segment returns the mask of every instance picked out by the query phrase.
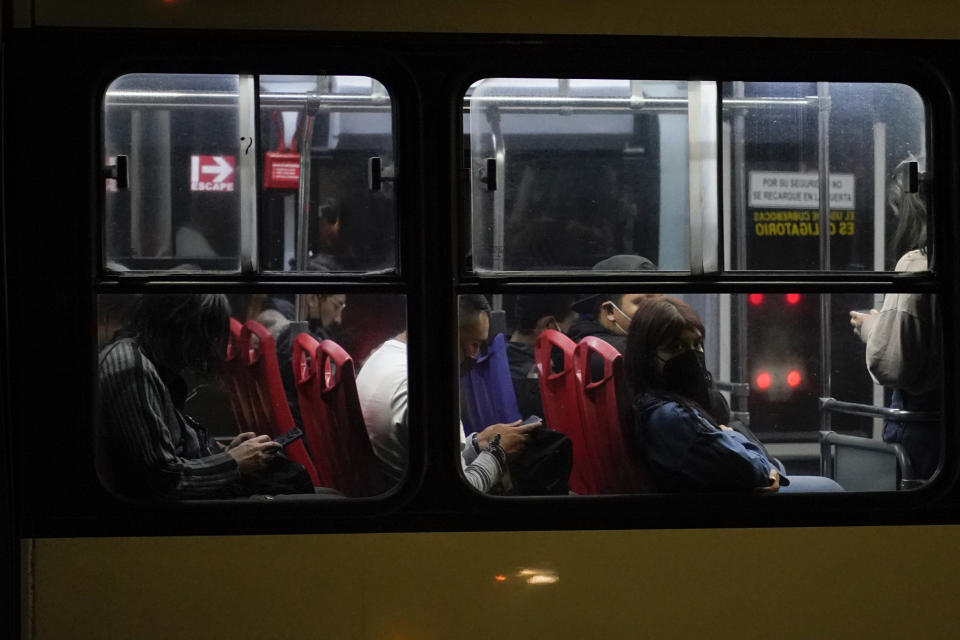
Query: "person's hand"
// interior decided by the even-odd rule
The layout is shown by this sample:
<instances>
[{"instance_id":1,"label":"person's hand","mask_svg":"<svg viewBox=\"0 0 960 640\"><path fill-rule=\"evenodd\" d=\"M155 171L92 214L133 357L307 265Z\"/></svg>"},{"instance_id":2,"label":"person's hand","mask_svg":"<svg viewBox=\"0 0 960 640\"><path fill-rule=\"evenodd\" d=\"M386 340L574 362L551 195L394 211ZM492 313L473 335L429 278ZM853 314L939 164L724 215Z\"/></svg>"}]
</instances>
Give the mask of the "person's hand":
<instances>
[{"instance_id":1,"label":"person's hand","mask_svg":"<svg viewBox=\"0 0 960 640\"><path fill-rule=\"evenodd\" d=\"M243 432L234 437L232 440L225 448L227 451L231 450L235 448L243 442L250 439L255 437L257 435L253 432Z\"/></svg>"},{"instance_id":2,"label":"person's hand","mask_svg":"<svg viewBox=\"0 0 960 640\"><path fill-rule=\"evenodd\" d=\"M872 309L866 313L851 310L849 313L851 326L855 334L859 335L863 323L865 318L871 315L875 315L879 313L877 309Z\"/></svg>"},{"instance_id":3,"label":"person's hand","mask_svg":"<svg viewBox=\"0 0 960 640\"><path fill-rule=\"evenodd\" d=\"M726 425L719 425L719 427L721 430L730 431L734 431L734 429Z\"/></svg>"},{"instance_id":4,"label":"person's hand","mask_svg":"<svg viewBox=\"0 0 960 640\"><path fill-rule=\"evenodd\" d=\"M477 437L478 446L482 449L498 434L501 436L500 445L508 455L520 452L526 445L530 431L542 425L542 421L531 423L524 425L522 421L518 420L512 423L500 423L489 426L479 433Z\"/></svg>"},{"instance_id":5,"label":"person's hand","mask_svg":"<svg viewBox=\"0 0 960 640\"><path fill-rule=\"evenodd\" d=\"M267 470L269 464L282 449L281 445L273 441L267 434L248 438L244 440L228 451L237 463L239 472L243 475L254 474Z\"/></svg>"},{"instance_id":6,"label":"person's hand","mask_svg":"<svg viewBox=\"0 0 960 640\"><path fill-rule=\"evenodd\" d=\"M780 487L780 476L778 472L775 468L771 468L769 475L770 484L757 488L757 491L762 493L773 492L777 492Z\"/></svg>"}]
</instances>

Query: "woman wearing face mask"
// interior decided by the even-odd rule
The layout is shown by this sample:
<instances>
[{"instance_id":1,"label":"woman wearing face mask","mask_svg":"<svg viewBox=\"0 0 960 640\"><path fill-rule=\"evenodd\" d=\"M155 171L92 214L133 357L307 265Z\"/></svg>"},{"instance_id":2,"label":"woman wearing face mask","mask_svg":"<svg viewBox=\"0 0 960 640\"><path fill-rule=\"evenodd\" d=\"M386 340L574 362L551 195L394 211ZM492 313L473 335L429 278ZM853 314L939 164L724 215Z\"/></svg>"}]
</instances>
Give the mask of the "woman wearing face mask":
<instances>
[{"instance_id":1,"label":"woman wearing face mask","mask_svg":"<svg viewBox=\"0 0 960 640\"><path fill-rule=\"evenodd\" d=\"M669 492L720 491L745 491L776 492L788 486L797 491L843 491L834 481L819 477L788 478L780 472L763 450L744 436L717 422L704 407L709 405L709 375L704 367L703 348L704 327L692 308L680 300L667 297L643 299L638 306L629 330L625 359L627 378L632 387L633 399L629 418L625 423L625 434L648 490Z\"/></svg>"}]
</instances>

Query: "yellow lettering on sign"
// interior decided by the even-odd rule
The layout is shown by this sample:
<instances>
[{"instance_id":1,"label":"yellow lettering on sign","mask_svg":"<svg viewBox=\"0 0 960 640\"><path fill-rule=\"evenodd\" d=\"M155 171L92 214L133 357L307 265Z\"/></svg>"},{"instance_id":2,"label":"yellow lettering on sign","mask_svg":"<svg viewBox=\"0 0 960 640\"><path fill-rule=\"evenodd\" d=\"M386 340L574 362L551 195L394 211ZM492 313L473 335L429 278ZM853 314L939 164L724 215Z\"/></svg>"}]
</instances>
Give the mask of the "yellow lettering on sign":
<instances>
[{"instance_id":1,"label":"yellow lettering on sign","mask_svg":"<svg viewBox=\"0 0 960 640\"><path fill-rule=\"evenodd\" d=\"M819 235L819 213L815 211L781 210L766 211L753 211L754 229L755 235L759 237L806 237ZM831 211L830 235L851 236L855 234L855 224L853 212Z\"/></svg>"}]
</instances>

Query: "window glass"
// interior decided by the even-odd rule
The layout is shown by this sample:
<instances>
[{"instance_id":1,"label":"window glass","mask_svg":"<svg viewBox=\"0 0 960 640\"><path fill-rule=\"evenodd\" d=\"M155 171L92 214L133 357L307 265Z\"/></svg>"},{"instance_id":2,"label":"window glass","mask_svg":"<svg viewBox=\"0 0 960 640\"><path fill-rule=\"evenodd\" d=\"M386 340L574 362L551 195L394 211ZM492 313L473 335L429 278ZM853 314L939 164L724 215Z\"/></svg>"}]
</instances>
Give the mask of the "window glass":
<instances>
[{"instance_id":1,"label":"window glass","mask_svg":"<svg viewBox=\"0 0 960 640\"><path fill-rule=\"evenodd\" d=\"M603 260L620 254L639 255L649 260L652 269L687 270L690 266L690 137L688 133L688 82L678 81L492 78L475 82L465 95L465 148L469 150L465 208L470 227L470 266L477 271L589 270ZM631 267L600 265L605 270L620 270Z\"/></svg>"},{"instance_id":2,"label":"window glass","mask_svg":"<svg viewBox=\"0 0 960 640\"><path fill-rule=\"evenodd\" d=\"M790 491L840 490L824 478L834 479L845 491L896 490L919 486L935 472L940 458L942 373L936 297L924 294L833 294L760 292L751 294L619 294L467 296L460 297L461 420L467 481L485 492L509 494L751 491L767 483L758 468L774 467L794 482ZM540 417L548 429L565 433L571 443L573 468L563 468L555 436L536 428L520 439L516 427L502 426L532 416ZM498 432L506 454L503 466L489 459L483 473L468 466ZM885 409L907 410L892 419Z\"/></svg>"},{"instance_id":3,"label":"window glass","mask_svg":"<svg viewBox=\"0 0 960 640\"><path fill-rule=\"evenodd\" d=\"M106 487L117 494L141 500L243 497L256 494L313 494L367 497L381 494L396 486L405 474L408 460L405 325L405 299L402 295L320 293L293 295L144 294L99 296L99 403L96 437L97 469ZM279 446L259 444L269 450L256 459L256 441L224 451L239 434L254 434L278 441L298 429L305 435L284 446L285 458L268 451Z\"/></svg>"},{"instance_id":4,"label":"window glass","mask_svg":"<svg viewBox=\"0 0 960 640\"><path fill-rule=\"evenodd\" d=\"M266 75L260 77L260 121L263 174L261 206L263 267L270 271L341 271L367 272L396 269L397 219L394 184L397 173L393 144L392 105L385 87L374 79L361 76L286 76Z\"/></svg>"},{"instance_id":5,"label":"window glass","mask_svg":"<svg viewBox=\"0 0 960 640\"><path fill-rule=\"evenodd\" d=\"M119 166L122 176L106 179L104 239L105 268L112 271L141 270L189 270L204 269L236 271L240 264L240 218L242 189L250 187L241 182L238 161L241 153L239 75L130 74L117 79L108 87L104 100L104 138L105 166Z\"/></svg>"},{"instance_id":6,"label":"window glass","mask_svg":"<svg viewBox=\"0 0 960 640\"><path fill-rule=\"evenodd\" d=\"M926 246L926 124L923 100L913 88L900 84L858 83L771 83L731 82L723 84L724 153L727 220L727 268L736 269L890 271L906 251ZM829 242L820 246L820 166L829 176ZM916 161L919 172L919 194L903 194L904 161Z\"/></svg>"}]
</instances>

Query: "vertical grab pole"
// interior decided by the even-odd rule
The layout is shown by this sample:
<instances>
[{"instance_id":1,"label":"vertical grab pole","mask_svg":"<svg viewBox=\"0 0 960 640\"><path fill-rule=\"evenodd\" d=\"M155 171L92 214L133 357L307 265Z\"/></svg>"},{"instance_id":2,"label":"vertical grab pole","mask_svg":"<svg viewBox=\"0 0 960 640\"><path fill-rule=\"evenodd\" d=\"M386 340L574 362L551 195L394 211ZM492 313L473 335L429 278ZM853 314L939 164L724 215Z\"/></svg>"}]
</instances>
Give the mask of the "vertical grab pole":
<instances>
[{"instance_id":1,"label":"vertical grab pole","mask_svg":"<svg viewBox=\"0 0 960 640\"><path fill-rule=\"evenodd\" d=\"M496 116L490 118L490 122L496 163L496 182L497 188L494 194L493 229L493 246L492 267L494 271L503 271L504 265L505 190L505 168L506 154L504 138L500 124L501 120L498 111L494 111ZM503 310L502 294L493 294L491 302L492 308L495 313Z\"/></svg>"},{"instance_id":2,"label":"vertical grab pole","mask_svg":"<svg viewBox=\"0 0 960 640\"><path fill-rule=\"evenodd\" d=\"M831 228L830 212L829 134L831 105L828 82L817 82L818 110L818 143L819 229L819 259L821 272L831 270L830 240ZM821 294L820 304L820 397L831 397L831 334L830 330L831 314L831 294ZM831 430L831 417L829 412L821 411L821 420L820 430Z\"/></svg>"},{"instance_id":3,"label":"vertical grab pole","mask_svg":"<svg viewBox=\"0 0 960 640\"><path fill-rule=\"evenodd\" d=\"M735 268L742 271L747 269L747 177L745 147L745 122L746 110L737 108L733 120L732 137L733 175L736 183L733 189L732 200L734 208L734 217L730 224L734 230L736 241L732 248L732 253L736 255L734 262ZM737 341L737 361L736 376L730 379L737 382L747 382L747 362L749 355L748 350L747 303L746 296L738 295L733 309ZM733 84L733 98L745 98L745 82L736 80ZM737 400L735 394L731 394L731 403L741 411L747 412L747 399Z\"/></svg>"},{"instance_id":4,"label":"vertical grab pole","mask_svg":"<svg viewBox=\"0 0 960 640\"><path fill-rule=\"evenodd\" d=\"M886 196L886 124L882 122L875 122L873 129L874 153L874 210L873 214L874 228L873 244L874 248L874 271L881 272L885 270L885 234ZM883 406L883 387L879 385L873 385L873 392L872 401L875 406ZM874 417L872 435L875 440L880 440L882 436L883 420ZM878 309L882 307L883 295L876 295L872 306Z\"/></svg>"},{"instance_id":5,"label":"vertical grab pole","mask_svg":"<svg viewBox=\"0 0 960 640\"><path fill-rule=\"evenodd\" d=\"M314 97L306 100L300 117L304 118L300 131L299 149L300 157L300 180L298 188L296 268L298 272L305 271L307 266L308 236L309 232L310 182L312 135L315 114L319 106L318 98ZM298 294L295 298L295 316L298 321L306 321L306 309L302 302L302 296Z\"/></svg>"}]
</instances>

